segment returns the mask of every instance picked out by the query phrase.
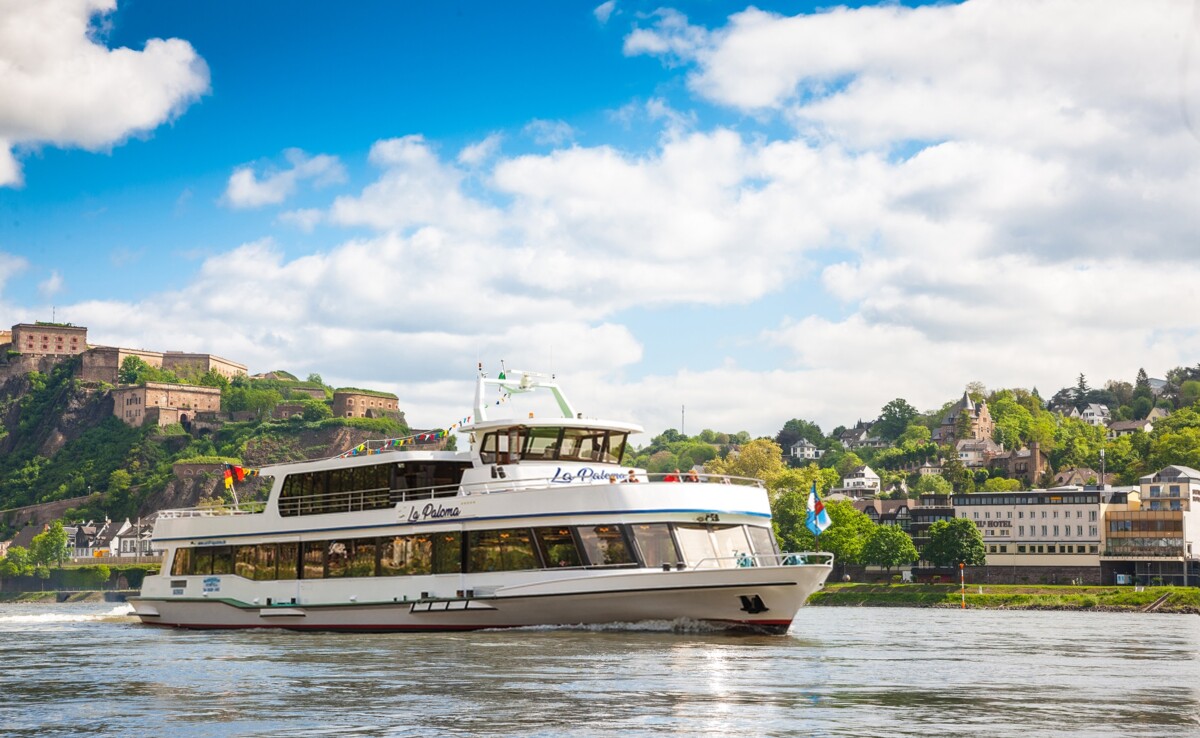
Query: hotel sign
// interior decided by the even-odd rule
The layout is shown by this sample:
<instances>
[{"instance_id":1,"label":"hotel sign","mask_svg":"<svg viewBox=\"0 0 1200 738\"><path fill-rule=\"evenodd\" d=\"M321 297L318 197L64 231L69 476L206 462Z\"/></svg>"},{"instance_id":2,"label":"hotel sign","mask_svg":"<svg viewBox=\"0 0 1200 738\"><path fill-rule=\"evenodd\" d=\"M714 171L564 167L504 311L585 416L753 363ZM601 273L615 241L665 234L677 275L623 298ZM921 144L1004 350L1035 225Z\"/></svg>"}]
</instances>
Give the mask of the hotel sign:
<instances>
[{"instance_id":1,"label":"hotel sign","mask_svg":"<svg viewBox=\"0 0 1200 738\"><path fill-rule=\"evenodd\" d=\"M975 523L979 528L1010 528L1011 530L1012 525L1011 521L1005 520L976 520Z\"/></svg>"}]
</instances>

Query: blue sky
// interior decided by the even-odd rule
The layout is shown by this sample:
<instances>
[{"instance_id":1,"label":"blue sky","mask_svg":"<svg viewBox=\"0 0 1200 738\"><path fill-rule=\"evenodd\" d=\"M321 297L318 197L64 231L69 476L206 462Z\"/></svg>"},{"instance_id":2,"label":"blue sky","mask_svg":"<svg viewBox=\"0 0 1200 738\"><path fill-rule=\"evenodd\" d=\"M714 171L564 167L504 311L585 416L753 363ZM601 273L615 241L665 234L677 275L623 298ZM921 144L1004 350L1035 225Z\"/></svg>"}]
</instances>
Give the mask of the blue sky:
<instances>
[{"instance_id":1,"label":"blue sky","mask_svg":"<svg viewBox=\"0 0 1200 738\"><path fill-rule=\"evenodd\" d=\"M1083 371L1095 382L1196 363L1200 345L1193 315L1154 308L1129 290L1171 273L1186 283L1195 273L1200 139L1187 123L1198 118L1196 33L1186 1L1084 12L1077 3L971 2L915 8L895 4L563 3L171 3L49 0L11 5L1 23L0 145L14 157L0 169L0 324L51 317L89 326L91 342L219 353L261 370L320 371L330 382L393 389L417 426L461 418L475 361L558 372L588 414L633 418L654 432L676 424L679 404L689 405L689 426L772 433L791 416L847 425L899 395L926 409L956 395L967 382L1057 389Z\"/></svg>"}]
</instances>

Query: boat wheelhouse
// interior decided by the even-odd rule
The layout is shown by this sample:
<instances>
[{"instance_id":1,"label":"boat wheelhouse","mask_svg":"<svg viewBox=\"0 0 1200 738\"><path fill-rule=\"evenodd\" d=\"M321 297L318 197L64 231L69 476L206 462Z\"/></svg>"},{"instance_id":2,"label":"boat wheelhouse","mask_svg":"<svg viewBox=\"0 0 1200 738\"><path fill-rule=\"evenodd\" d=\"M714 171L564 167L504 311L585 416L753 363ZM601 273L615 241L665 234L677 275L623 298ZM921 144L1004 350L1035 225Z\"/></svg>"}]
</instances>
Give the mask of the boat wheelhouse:
<instances>
[{"instance_id":1,"label":"boat wheelhouse","mask_svg":"<svg viewBox=\"0 0 1200 738\"><path fill-rule=\"evenodd\" d=\"M153 538L165 552L163 572L146 578L141 595L131 600L136 614L145 623L194 628L278 627L302 630L448 630L647 621L700 621L764 632L786 632L797 610L830 573L831 554L779 552L773 533L766 491L760 481L713 475L671 480L621 465L636 424L586 418L575 412L553 380L523 372L518 379L478 377L474 419L459 429L471 438L469 451L392 450L262 468L259 481L271 486L265 502L165 511L158 516ZM488 419L490 391L505 397L527 392L548 392L558 406L557 416Z\"/></svg>"}]
</instances>

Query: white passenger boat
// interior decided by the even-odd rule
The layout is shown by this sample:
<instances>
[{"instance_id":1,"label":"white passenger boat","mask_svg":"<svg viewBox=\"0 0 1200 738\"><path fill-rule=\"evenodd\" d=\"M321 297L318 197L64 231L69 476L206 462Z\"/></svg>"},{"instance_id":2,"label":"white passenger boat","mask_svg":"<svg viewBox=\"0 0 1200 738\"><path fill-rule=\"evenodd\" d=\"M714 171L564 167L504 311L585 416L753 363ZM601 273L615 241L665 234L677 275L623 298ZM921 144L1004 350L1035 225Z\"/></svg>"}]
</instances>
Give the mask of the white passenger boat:
<instances>
[{"instance_id":1,"label":"white passenger boat","mask_svg":"<svg viewBox=\"0 0 1200 738\"><path fill-rule=\"evenodd\" d=\"M766 490L759 481L706 474L696 481L673 481L621 466L629 435L643 430L634 424L583 418L549 378L525 373L507 378L478 377L474 417L459 430L471 438L469 451L396 450L262 468L261 475L272 478L266 503L162 511L153 538L165 553L162 573L146 578L140 596L130 600L143 623L190 628L273 628L338 631L444 631L540 625L627 623L643 621L698 622L768 633L786 632L796 613L832 570L831 553L781 553L776 546ZM560 416L488 420L489 398L533 391L552 394Z\"/></svg>"}]
</instances>

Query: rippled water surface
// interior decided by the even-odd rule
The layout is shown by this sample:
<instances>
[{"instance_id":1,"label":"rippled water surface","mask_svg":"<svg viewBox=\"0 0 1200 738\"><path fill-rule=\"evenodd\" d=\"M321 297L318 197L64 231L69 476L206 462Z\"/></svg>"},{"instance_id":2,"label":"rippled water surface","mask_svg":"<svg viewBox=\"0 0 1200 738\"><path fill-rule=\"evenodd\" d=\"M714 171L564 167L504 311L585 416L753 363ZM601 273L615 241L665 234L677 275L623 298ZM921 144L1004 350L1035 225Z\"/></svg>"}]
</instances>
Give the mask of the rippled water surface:
<instances>
[{"instance_id":1,"label":"rippled water surface","mask_svg":"<svg viewBox=\"0 0 1200 738\"><path fill-rule=\"evenodd\" d=\"M1200 619L1194 616L806 607L786 637L756 637L645 626L634 629L547 629L457 634L341 635L263 631L189 632L139 626L125 614L128 606L96 605L0 605L0 735L278 736L591 735L991 735L1151 736L1200 734Z\"/></svg>"}]
</instances>

